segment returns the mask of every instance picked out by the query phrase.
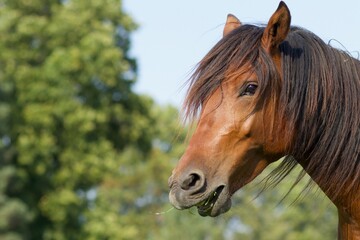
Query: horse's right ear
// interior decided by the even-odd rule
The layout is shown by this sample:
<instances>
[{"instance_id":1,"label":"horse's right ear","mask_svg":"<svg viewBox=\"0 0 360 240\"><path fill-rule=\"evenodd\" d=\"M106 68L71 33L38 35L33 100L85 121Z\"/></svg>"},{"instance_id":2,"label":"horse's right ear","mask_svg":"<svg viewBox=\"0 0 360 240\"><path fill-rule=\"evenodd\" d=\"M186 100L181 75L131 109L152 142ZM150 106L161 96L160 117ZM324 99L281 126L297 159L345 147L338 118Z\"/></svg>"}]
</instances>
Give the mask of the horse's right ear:
<instances>
[{"instance_id":1,"label":"horse's right ear","mask_svg":"<svg viewBox=\"0 0 360 240\"><path fill-rule=\"evenodd\" d=\"M266 49L268 53L273 54L278 51L278 47L285 39L290 29L291 16L288 7L282 0L277 9L270 19L264 31L262 38L262 46Z\"/></svg>"},{"instance_id":2,"label":"horse's right ear","mask_svg":"<svg viewBox=\"0 0 360 240\"><path fill-rule=\"evenodd\" d=\"M239 19L233 15L232 14L228 14L227 19L223 32L223 37L224 37L229 34L232 30L241 26L241 23Z\"/></svg>"}]
</instances>

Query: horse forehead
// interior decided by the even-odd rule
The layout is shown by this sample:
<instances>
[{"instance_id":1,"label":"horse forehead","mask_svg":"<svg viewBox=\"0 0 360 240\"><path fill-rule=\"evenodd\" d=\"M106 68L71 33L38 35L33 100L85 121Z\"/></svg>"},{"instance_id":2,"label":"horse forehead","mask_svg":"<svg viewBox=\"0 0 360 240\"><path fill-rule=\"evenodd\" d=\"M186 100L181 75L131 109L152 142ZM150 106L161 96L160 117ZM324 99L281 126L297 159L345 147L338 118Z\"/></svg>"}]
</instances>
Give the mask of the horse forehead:
<instances>
[{"instance_id":1,"label":"horse forehead","mask_svg":"<svg viewBox=\"0 0 360 240\"><path fill-rule=\"evenodd\" d=\"M232 103L231 104L232 98L230 90L231 89L227 89L223 87L225 86L221 86L214 90L214 91L209 97L207 101L205 102L204 107L202 113L202 118L208 118L206 119L216 118L220 118L224 119L225 118L229 115ZM234 100L235 102L236 98L236 96Z\"/></svg>"},{"instance_id":2,"label":"horse forehead","mask_svg":"<svg viewBox=\"0 0 360 240\"><path fill-rule=\"evenodd\" d=\"M255 72L255 68L251 65L249 64L245 64L241 66L233 66L229 67L229 68L221 85L221 86L226 93L226 94L230 94L239 91L239 88L245 83L251 81L257 82L258 77L257 76Z\"/></svg>"},{"instance_id":3,"label":"horse forehead","mask_svg":"<svg viewBox=\"0 0 360 240\"><path fill-rule=\"evenodd\" d=\"M257 82L257 76L253 68L248 66L244 66L240 69L229 68L229 69L224 79L218 87L212 92L204 103L203 114L209 114L215 110L220 108L221 110L225 106L232 108L238 99L240 92L240 88L247 82Z\"/></svg>"}]
</instances>

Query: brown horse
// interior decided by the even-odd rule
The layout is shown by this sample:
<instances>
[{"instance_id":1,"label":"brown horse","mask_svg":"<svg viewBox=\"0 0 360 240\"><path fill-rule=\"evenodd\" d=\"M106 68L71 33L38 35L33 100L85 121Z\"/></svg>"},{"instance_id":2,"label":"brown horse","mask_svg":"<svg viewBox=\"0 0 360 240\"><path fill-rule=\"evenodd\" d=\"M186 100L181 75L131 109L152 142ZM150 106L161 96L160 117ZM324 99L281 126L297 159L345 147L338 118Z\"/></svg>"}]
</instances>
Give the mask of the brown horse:
<instances>
[{"instance_id":1,"label":"brown horse","mask_svg":"<svg viewBox=\"0 0 360 240\"><path fill-rule=\"evenodd\" d=\"M197 126L185 152L169 180L170 192L169 197L172 204L178 209L185 209L196 205L200 216L216 216L229 210L231 206L231 197L236 191L259 175L265 167L281 158L282 162L272 174L275 179L280 181L299 163L338 208L339 218L339 239L360 239L360 62L344 52L333 48L309 31L296 27L290 26L291 16L286 4L282 1L266 26L243 25L234 15L229 15L223 33L223 37L210 51L199 64L190 81L190 86L184 105L185 115L190 119L198 118Z\"/></svg>"}]
</instances>

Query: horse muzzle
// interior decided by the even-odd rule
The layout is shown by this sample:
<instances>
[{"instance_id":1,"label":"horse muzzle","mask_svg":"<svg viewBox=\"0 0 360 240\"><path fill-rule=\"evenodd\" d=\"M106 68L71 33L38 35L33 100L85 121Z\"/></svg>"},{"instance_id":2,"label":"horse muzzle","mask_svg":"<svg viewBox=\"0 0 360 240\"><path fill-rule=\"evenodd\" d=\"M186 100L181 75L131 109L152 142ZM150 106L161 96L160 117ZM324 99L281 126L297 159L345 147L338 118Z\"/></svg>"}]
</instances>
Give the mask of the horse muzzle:
<instances>
[{"instance_id":1,"label":"horse muzzle","mask_svg":"<svg viewBox=\"0 0 360 240\"><path fill-rule=\"evenodd\" d=\"M198 213L202 216L210 216L214 217L219 215L227 211L231 208L231 202L230 195L228 189L225 184L216 185L216 187L209 187L206 179L204 174L200 171L193 171L189 174L184 174L183 176L177 177L173 175L169 178L169 186L170 188L169 199L172 205L179 210L186 209L196 206L198 210Z\"/></svg>"}]
</instances>

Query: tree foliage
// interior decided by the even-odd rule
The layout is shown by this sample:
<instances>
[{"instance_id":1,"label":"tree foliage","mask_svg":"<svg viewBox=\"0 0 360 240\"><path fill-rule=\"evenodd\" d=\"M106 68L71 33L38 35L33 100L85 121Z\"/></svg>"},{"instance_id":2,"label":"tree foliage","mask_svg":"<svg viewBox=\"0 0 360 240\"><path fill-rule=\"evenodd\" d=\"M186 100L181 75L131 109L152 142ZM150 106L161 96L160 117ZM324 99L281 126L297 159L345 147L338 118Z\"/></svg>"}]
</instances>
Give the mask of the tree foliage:
<instances>
[{"instance_id":1,"label":"tree foliage","mask_svg":"<svg viewBox=\"0 0 360 240\"><path fill-rule=\"evenodd\" d=\"M148 127L153 125L154 119L150 112L153 103L151 99L135 94L131 89L135 79L136 68L135 61L128 56L129 34L136 27L131 18L122 11L120 2L115 0L99 1L95 0L49 1L2 0L0 4L0 68L0 118L1 156L2 198L1 213L9 220L0 226L5 237L23 239L80 239L84 224L90 221L87 213L91 207L91 199L89 194L102 184L118 169L126 149L131 146L144 159L151 149L153 133Z\"/></svg>"},{"instance_id":2,"label":"tree foliage","mask_svg":"<svg viewBox=\"0 0 360 240\"><path fill-rule=\"evenodd\" d=\"M123 10L120 0L0 0L0 239L14 240L21 239L114 239L118 240L149 239L329 239L335 235L334 210L325 198L321 201L314 197L305 197L293 205L281 201L281 196L291 185L285 183L275 190L267 191L256 198L259 187L250 187L242 190L234 198L234 208L228 213L215 219L198 217L195 210L180 212L172 209L168 202L167 178L184 149L187 134L185 129L178 126L178 110L172 106L157 106L151 98L134 93L132 89L135 82L137 69L135 60L129 57L130 35L137 25ZM295 197L301 190L295 188Z\"/></svg>"}]
</instances>

